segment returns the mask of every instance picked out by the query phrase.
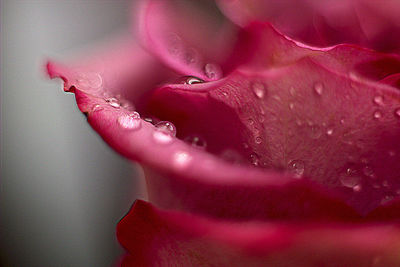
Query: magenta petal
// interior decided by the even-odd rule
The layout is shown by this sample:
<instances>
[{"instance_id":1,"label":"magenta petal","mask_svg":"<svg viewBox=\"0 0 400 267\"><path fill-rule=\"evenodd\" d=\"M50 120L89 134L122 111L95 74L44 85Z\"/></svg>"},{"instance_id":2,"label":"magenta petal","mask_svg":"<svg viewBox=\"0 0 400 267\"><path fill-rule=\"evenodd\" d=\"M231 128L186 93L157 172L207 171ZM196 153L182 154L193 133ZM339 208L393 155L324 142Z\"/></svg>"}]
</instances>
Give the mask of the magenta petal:
<instances>
[{"instance_id":1,"label":"magenta petal","mask_svg":"<svg viewBox=\"0 0 400 267\"><path fill-rule=\"evenodd\" d=\"M118 224L117 235L120 242L131 256L126 258L121 266L228 266L280 266L284 267L299 266L328 266L332 267L355 266L374 266L395 267L399 265L400 259L398 252L400 248L400 232L399 228L390 224L338 224L322 225L318 224L264 223L249 222L245 223L235 223L209 219L178 212L160 210L143 201L137 201L126 217Z\"/></svg>"},{"instance_id":2,"label":"magenta petal","mask_svg":"<svg viewBox=\"0 0 400 267\"><path fill-rule=\"evenodd\" d=\"M295 39L311 45L326 46L344 43L351 43L358 44L383 51L399 51L400 37L400 16L398 15L400 11L400 3L396 1L350 0L335 0L331 1L307 0L291 0L287 1L271 0L221 0L217 1L220 6L222 11L234 22L242 26L246 26L255 21L270 22L285 34Z\"/></svg>"},{"instance_id":3,"label":"magenta petal","mask_svg":"<svg viewBox=\"0 0 400 267\"><path fill-rule=\"evenodd\" d=\"M385 55L352 46L343 45L327 49L301 47L280 35L268 25L255 25L249 28L249 42L255 41L253 54L249 54L237 70L221 81L202 85L168 85L154 92L146 108L163 119L173 121L177 126L182 138L191 134L197 134L204 137L208 144L207 151L219 156L225 148L233 149L255 166L278 170L287 170L326 186L341 196L362 214L366 214L383 203L387 197L396 197L400 186L400 167L397 163L400 156L400 93L397 89L378 82L383 78L400 72L399 56ZM166 203L158 188L156 196L156 203Z\"/></svg>"},{"instance_id":4,"label":"magenta petal","mask_svg":"<svg viewBox=\"0 0 400 267\"><path fill-rule=\"evenodd\" d=\"M223 74L220 64L223 63L231 51L234 28L229 24L225 22L219 22L213 14L208 14L209 10L201 10L195 5L192 6L178 1L174 4L170 1L159 1L149 0L143 2L140 9L139 24L139 31L141 39L144 43L145 47L155 55L168 66L182 75L192 75L200 78L206 81L220 79Z\"/></svg>"}]
</instances>

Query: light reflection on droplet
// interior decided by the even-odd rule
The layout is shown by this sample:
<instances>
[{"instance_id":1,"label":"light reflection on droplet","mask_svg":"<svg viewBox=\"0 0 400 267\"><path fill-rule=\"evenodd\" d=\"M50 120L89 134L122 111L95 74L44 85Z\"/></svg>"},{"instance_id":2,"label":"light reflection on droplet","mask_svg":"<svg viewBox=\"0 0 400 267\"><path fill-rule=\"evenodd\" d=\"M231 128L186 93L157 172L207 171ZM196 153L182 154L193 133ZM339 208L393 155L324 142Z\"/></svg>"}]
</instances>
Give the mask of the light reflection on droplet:
<instances>
[{"instance_id":1,"label":"light reflection on droplet","mask_svg":"<svg viewBox=\"0 0 400 267\"><path fill-rule=\"evenodd\" d=\"M395 109L394 114L397 118L400 118L400 108L396 108L398 109Z\"/></svg>"},{"instance_id":2,"label":"light reflection on droplet","mask_svg":"<svg viewBox=\"0 0 400 267\"><path fill-rule=\"evenodd\" d=\"M205 139L197 135L190 135L184 139L184 141L193 146L201 149L205 149L207 145Z\"/></svg>"},{"instance_id":3,"label":"light reflection on droplet","mask_svg":"<svg viewBox=\"0 0 400 267\"><path fill-rule=\"evenodd\" d=\"M139 113L135 112L134 112L130 114L120 115L122 116L118 117L117 122L120 127L126 130L136 130L140 129L141 125L141 121Z\"/></svg>"},{"instance_id":4,"label":"light reflection on droplet","mask_svg":"<svg viewBox=\"0 0 400 267\"><path fill-rule=\"evenodd\" d=\"M264 98L265 94L265 86L260 82L254 82L252 85L252 89L254 94L255 94L257 98L261 99Z\"/></svg>"},{"instance_id":5,"label":"light reflection on droplet","mask_svg":"<svg viewBox=\"0 0 400 267\"><path fill-rule=\"evenodd\" d=\"M344 187L353 188L359 184L361 180L361 178L358 173L358 172L359 171L352 167L349 167L345 169L345 172L340 175L340 181Z\"/></svg>"},{"instance_id":6,"label":"light reflection on droplet","mask_svg":"<svg viewBox=\"0 0 400 267\"><path fill-rule=\"evenodd\" d=\"M254 152L250 155L250 163L255 166L259 166L260 164L260 158L258 154Z\"/></svg>"},{"instance_id":7,"label":"light reflection on droplet","mask_svg":"<svg viewBox=\"0 0 400 267\"><path fill-rule=\"evenodd\" d=\"M104 109L101 105L97 104L92 107L92 111L93 113L96 112L104 110Z\"/></svg>"},{"instance_id":8,"label":"light reflection on droplet","mask_svg":"<svg viewBox=\"0 0 400 267\"><path fill-rule=\"evenodd\" d=\"M378 95L374 97L373 100L373 101L376 105L381 106L384 104L383 101L383 97L380 95Z\"/></svg>"},{"instance_id":9,"label":"light reflection on droplet","mask_svg":"<svg viewBox=\"0 0 400 267\"><path fill-rule=\"evenodd\" d=\"M314 86L314 90L317 95L321 96L323 92L324 88L322 84L320 83L316 83Z\"/></svg>"},{"instance_id":10,"label":"light reflection on droplet","mask_svg":"<svg viewBox=\"0 0 400 267\"><path fill-rule=\"evenodd\" d=\"M107 98L105 101L108 103L109 103L110 106L114 108L120 108L120 104L119 102L116 98L112 97L111 98Z\"/></svg>"},{"instance_id":11,"label":"light reflection on droplet","mask_svg":"<svg viewBox=\"0 0 400 267\"><path fill-rule=\"evenodd\" d=\"M166 121L161 121L156 124L155 125L158 131L163 132L172 136L176 136L176 128L172 122Z\"/></svg>"},{"instance_id":12,"label":"light reflection on droplet","mask_svg":"<svg viewBox=\"0 0 400 267\"><path fill-rule=\"evenodd\" d=\"M296 178L300 178L303 176L305 169L305 165L303 161L299 160L291 160L288 164L288 169Z\"/></svg>"},{"instance_id":13,"label":"light reflection on droplet","mask_svg":"<svg viewBox=\"0 0 400 267\"><path fill-rule=\"evenodd\" d=\"M331 136L333 133L333 128L329 128L326 130L326 134L329 136Z\"/></svg>"},{"instance_id":14,"label":"light reflection on droplet","mask_svg":"<svg viewBox=\"0 0 400 267\"><path fill-rule=\"evenodd\" d=\"M378 110L373 113L373 118L376 119L381 119L382 117L382 112Z\"/></svg>"}]
</instances>

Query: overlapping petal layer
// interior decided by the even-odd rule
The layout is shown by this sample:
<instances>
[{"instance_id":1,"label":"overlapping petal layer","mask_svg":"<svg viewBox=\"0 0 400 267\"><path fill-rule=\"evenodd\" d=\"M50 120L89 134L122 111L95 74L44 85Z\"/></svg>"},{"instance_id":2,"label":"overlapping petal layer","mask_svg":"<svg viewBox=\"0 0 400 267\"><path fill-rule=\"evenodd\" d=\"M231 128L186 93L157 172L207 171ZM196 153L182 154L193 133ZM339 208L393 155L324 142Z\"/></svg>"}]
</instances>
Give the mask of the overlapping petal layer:
<instances>
[{"instance_id":1,"label":"overlapping petal layer","mask_svg":"<svg viewBox=\"0 0 400 267\"><path fill-rule=\"evenodd\" d=\"M120 242L129 253L122 266L238 266L310 267L325 266L333 267L354 266L397 267L400 260L398 252L400 248L400 229L396 226L389 224L367 224L363 225L341 224L323 224L259 223L238 223L212 220L197 216L171 211L162 211L143 201L136 201L132 209L118 225L117 234Z\"/></svg>"},{"instance_id":2,"label":"overlapping petal layer","mask_svg":"<svg viewBox=\"0 0 400 267\"><path fill-rule=\"evenodd\" d=\"M245 26L254 21L267 21L273 23L280 31L293 38L312 45L323 46L328 46L343 43L350 43L357 44L383 51L399 51L400 37L399 39L400 27L400 5L399 1L393 0L384 1L364 0L330 0L326 1L312 0L219 0L218 2L223 12L238 25Z\"/></svg>"}]
</instances>

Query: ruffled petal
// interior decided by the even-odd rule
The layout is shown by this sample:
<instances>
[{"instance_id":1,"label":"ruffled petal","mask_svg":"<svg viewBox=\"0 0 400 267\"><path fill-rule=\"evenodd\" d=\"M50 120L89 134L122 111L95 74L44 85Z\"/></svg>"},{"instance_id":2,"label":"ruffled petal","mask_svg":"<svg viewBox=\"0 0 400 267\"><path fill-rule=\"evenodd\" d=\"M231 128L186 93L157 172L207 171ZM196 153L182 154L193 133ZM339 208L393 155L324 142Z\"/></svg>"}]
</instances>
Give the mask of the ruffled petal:
<instances>
[{"instance_id":1,"label":"ruffled petal","mask_svg":"<svg viewBox=\"0 0 400 267\"><path fill-rule=\"evenodd\" d=\"M400 248L400 229L396 226L389 224L333 224L323 225L319 224L263 223L252 222L242 223L236 223L214 220L178 212L160 210L143 201L137 201L126 217L118 224L117 235L120 242L129 254L121 266L222 266L275 266L279 267L320 266L340 267L345 266L374 266L395 267L400 264L400 257L398 252Z\"/></svg>"}]
</instances>

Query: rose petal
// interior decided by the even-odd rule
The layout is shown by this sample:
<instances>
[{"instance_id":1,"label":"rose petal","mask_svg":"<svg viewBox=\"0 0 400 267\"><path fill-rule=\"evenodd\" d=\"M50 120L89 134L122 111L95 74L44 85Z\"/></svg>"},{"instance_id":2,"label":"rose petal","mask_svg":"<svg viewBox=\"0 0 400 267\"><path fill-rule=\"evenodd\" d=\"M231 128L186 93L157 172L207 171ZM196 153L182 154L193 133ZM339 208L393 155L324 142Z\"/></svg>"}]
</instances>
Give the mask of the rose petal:
<instances>
[{"instance_id":1,"label":"rose petal","mask_svg":"<svg viewBox=\"0 0 400 267\"><path fill-rule=\"evenodd\" d=\"M328 49L318 50L314 48L301 47L280 35L269 26L258 24L248 28L255 36L248 38L249 42L256 42L254 54L249 54L243 66L219 82L200 85L168 85L154 92L147 105L146 111L162 119L174 122L182 139L191 134L203 136L208 144L207 151L219 156L226 149L233 149L255 166L278 170L288 170L331 188L362 214L366 214L384 202L388 195L393 195L400 187L400 166L396 163L400 158L400 91L374 81L400 72L400 61L398 56L380 54L352 46L341 45Z\"/></svg>"},{"instance_id":2,"label":"rose petal","mask_svg":"<svg viewBox=\"0 0 400 267\"><path fill-rule=\"evenodd\" d=\"M200 4L195 4L189 5L182 2L148 0L141 4L140 8L139 23L139 34L146 47L163 62L168 66L183 75L193 75L207 81L220 79L223 73L220 65L230 53L233 42L234 34L234 29L230 23L218 21L216 16L210 14L211 9L201 11Z\"/></svg>"},{"instance_id":3,"label":"rose petal","mask_svg":"<svg viewBox=\"0 0 400 267\"><path fill-rule=\"evenodd\" d=\"M329 266L333 267L346 266L377 266L394 267L399 265L400 259L398 252L400 248L400 228L389 224L348 224L341 224L321 225L317 224L265 223L248 222L244 223L235 223L209 219L177 212L160 210L143 201L137 201L126 217L118 224L117 233L118 239L131 256L126 258L121 266L255 266Z\"/></svg>"},{"instance_id":4,"label":"rose petal","mask_svg":"<svg viewBox=\"0 0 400 267\"><path fill-rule=\"evenodd\" d=\"M389 1L379 2L372 0L333 0L329 1L309 0L289 0L285 1L275 0L237 0L233 1L229 0L219 0L218 3L225 14L234 22L241 26L245 26L254 21L268 21L273 23L280 31L293 38L309 44L320 46L327 46L342 43L353 43L366 46L383 51L399 51L400 38L398 37L400 32L400 17L398 16L400 9L400 5L398 1Z\"/></svg>"}]
</instances>

